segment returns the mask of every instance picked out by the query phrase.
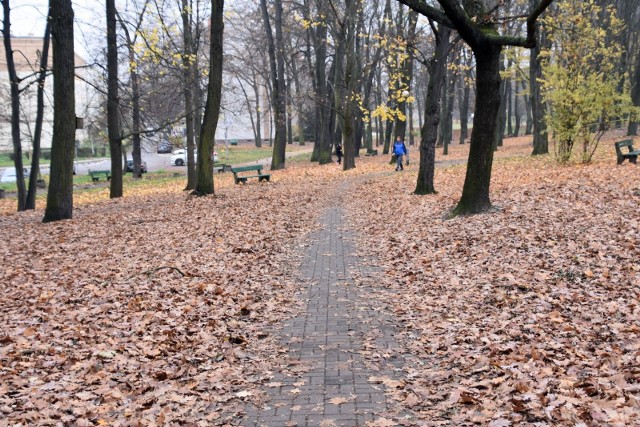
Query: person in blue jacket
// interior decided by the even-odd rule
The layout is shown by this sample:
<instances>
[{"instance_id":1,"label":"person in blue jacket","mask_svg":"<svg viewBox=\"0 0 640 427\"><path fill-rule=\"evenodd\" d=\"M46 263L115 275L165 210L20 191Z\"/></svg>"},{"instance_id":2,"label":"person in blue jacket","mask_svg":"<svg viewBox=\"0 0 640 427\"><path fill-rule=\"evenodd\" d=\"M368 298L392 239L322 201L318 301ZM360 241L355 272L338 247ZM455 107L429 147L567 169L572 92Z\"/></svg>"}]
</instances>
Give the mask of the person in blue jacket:
<instances>
[{"instance_id":1,"label":"person in blue jacket","mask_svg":"<svg viewBox=\"0 0 640 427\"><path fill-rule=\"evenodd\" d=\"M395 142L393 147L393 151L396 157L397 165L395 171L403 170L403 156L407 154L407 149L400 135Z\"/></svg>"}]
</instances>

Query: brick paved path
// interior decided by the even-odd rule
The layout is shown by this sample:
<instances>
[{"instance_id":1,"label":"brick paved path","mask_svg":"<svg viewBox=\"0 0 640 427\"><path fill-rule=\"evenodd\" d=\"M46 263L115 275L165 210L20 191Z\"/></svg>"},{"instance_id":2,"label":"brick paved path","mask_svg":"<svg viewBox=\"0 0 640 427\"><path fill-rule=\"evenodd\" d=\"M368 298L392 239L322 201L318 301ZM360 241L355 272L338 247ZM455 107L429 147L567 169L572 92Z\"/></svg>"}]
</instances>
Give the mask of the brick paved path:
<instances>
[{"instance_id":1,"label":"brick paved path","mask_svg":"<svg viewBox=\"0 0 640 427\"><path fill-rule=\"evenodd\" d=\"M378 302L368 297L366 286L356 287L358 278L376 273L354 256L353 237L342 225L342 210L334 207L329 209L324 219L322 229L316 234L306 252L301 268L301 276L308 284L308 304L306 313L285 323L280 335L290 352L282 360L282 370L265 389L269 397L262 407L248 411L241 424L248 426L361 426L385 416L392 403L384 394L384 385L379 381L369 381L371 377L390 379L400 371L393 366L401 366L400 360L391 356L395 344L391 336L393 328L388 318L381 314Z\"/></svg>"}]
</instances>

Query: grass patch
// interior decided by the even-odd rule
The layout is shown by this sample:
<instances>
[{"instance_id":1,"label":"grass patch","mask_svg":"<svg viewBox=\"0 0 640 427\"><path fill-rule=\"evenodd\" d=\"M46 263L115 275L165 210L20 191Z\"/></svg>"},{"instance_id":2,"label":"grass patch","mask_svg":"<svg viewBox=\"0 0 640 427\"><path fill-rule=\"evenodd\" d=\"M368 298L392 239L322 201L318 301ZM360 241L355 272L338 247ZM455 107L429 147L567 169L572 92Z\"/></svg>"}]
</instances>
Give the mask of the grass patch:
<instances>
[{"instance_id":1,"label":"grass patch","mask_svg":"<svg viewBox=\"0 0 640 427\"><path fill-rule=\"evenodd\" d=\"M221 163L234 165L251 162L273 156L272 155L272 147L267 147L258 148L254 147L249 148L239 147L232 147L226 148L222 147L216 149L218 156L218 162Z\"/></svg>"}]
</instances>

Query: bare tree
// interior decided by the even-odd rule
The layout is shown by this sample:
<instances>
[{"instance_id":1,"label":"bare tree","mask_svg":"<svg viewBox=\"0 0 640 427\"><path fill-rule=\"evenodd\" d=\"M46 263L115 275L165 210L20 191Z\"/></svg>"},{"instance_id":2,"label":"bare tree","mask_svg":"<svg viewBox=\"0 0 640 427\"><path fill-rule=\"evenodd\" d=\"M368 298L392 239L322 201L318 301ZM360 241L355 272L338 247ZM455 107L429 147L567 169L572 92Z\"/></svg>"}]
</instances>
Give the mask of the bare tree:
<instances>
[{"instance_id":1,"label":"bare tree","mask_svg":"<svg viewBox=\"0 0 640 427\"><path fill-rule=\"evenodd\" d=\"M275 118L275 139L273 149L271 170L276 170L283 169L285 165L286 135L286 107L285 103L286 93L284 62L284 49L282 31L282 17L283 11L282 0L274 0L275 12L274 26L275 28L275 41L274 38L268 8L265 0L260 0L260 2L267 39L267 45L269 56L269 66L271 74L272 88L272 102Z\"/></svg>"},{"instance_id":2,"label":"bare tree","mask_svg":"<svg viewBox=\"0 0 640 427\"><path fill-rule=\"evenodd\" d=\"M424 123L421 129L420 156L420 162L415 194L423 195L436 193L434 185L435 161L435 150L440 119L440 101L442 97L444 82L444 76L446 72L446 59L449 53L451 28L440 24L436 30L435 24L432 29L435 36L435 52L426 65L429 75L429 80L425 97L425 116Z\"/></svg>"},{"instance_id":3,"label":"bare tree","mask_svg":"<svg viewBox=\"0 0 640 427\"><path fill-rule=\"evenodd\" d=\"M507 45L531 48L536 44L536 20L554 0L541 0L530 12L527 18L527 37L522 37L498 34L492 21L491 14L481 0L464 0L464 8L457 0L438 0L442 10L429 5L420 0L397 0L424 15L443 24L456 29L460 35L472 49L476 58L477 82L477 95L472 137L465 181L461 198L450 216L479 213L488 210L491 206L489 191L493 158L493 143L500 104L500 59L502 48Z\"/></svg>"},{"instance_id":4,"label":"bare tree","mask_svg":"<svg viewBox=\"0 0 640 427\"><path fill-rule=\"evenodd\" d=\"M115 0L106 0L107 40L107 89L108 93L107 106L108 135L110 152L111 164L110 197L117 198L123 195L122 147L122 136L119 116L118 61L118 52L116 28L116 15Z\"/></svg>"},{"instance_id":5,"label":"bare tree","mask_svg":"<svg viewBox=\"0 0 640 427\"><path fill-rule=\"evenodd\" d=\"M141 178L142 174L141 141L141 111L140 100L141 96L140 91L139 76L135 50L135 46L145 14L148 2L149 1L145 1L137 17L137 21L134 26L132 35L126 22L116 10L116 13L125 37L129 63L129 74L131 90L131 123L132 151L133 169L132 173L135 178Z\"/></svg>"},{"instance_id":6,"label":"bare tree","mask_svg":"<svg viewBox=\"0 0 640 427\"><path fill-rule=\"evenodd\" d=\"M14 154L14 164L16 171L16 181L18 192L18 211L22 211L26 209L26 189L25 184L21 136L20 135L20 80L17 75L11 39L11 13L10 0L1 0L4 15L2 32L7 64L7 68L9 76L11 107L11 131Z\"/></svg>"},{"instance_id":7,"label":"bare tree","mask_svg":"<svg viewBox=\"0 0 640 427\"><path fill-rule=\"evenodd\" d=\"M198 148L197 184L193 193L199 195L214 194L213 167L211 155L215 145L215 136L220 108L222 87L223 53L223 41L224 27L223 18L224 0L211 0L212 9L210 38L209 77L207 98Z\"/></svg>"},{"instance_id":8,"label":"bare tree","mask_svg":"<svg viewBox=\"0 0 640 427\"><path fill-rule=\"evenodd\" d=\"M40 61L37 82L37 106L35 132L34 133L30 175L25 209L35 209L36 202L37 182L39 175L39 164L41 152L41 139L44 116L44 101L45 83L47 72L50 41L51 29L51 23L49 18L45 28L45 33L43 43L43 49L40 56Z\"/></svg>"},{"instance_id":9,"label":"bare tree","mask_svg":"<svg viewBox=\"0 0 640 427\"><path fill-rule=\"evenodd\" d=\"M54 101L54 117L51 162L51 177L43 221L48 222L72 218L73 206L73 168L76 124L75 101L74 34L73 24L74 16L71 0L50 0L50 16L53 53Z\"/></svg>"}]
</instances>

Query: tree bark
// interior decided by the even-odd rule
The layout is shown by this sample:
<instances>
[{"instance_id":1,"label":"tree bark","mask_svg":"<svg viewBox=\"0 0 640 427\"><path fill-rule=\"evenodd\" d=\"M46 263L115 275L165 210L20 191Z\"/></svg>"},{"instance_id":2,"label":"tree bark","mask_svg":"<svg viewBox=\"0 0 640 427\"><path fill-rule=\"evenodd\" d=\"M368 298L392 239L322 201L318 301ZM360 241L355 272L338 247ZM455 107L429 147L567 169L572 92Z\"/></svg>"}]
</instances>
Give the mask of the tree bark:
<instances>
[{"instance_id":1,"label":"tree bark","mask_svg":"<svg viewBox=\"0 0 640 427\"><path fill-rule=\"evenodd\" d=\"M528 95L524 95L523 101L525 108L525 115L526 119L525 130L525 135L529 135L532 134L533 124L532 110L532 106L531 97ZM521 83L522 87L522 91L525 92L527 87L527 83L523 80Z\"/></svg>"},{"instance_id":2,"label":"tree bark","mask_svg":"<svg viewBox=\"0 0 640 427\"><path fill-rule=\"evenodd\" d=\"M194 123L195 108L193 90L195 84L194 80L195 52L193 44L192 27L192 9L189 0L182 0L181 8L181 12L183 28L183 51L182 60L184 84L185 115L186 133L187 161L187 181L186 190L194 190L197 185L197 175L196 160L194 155L195 143L195 127Z\"/></svg>"},{"instance_id":3,"label":"tree bark","mask_svg":"<svg viewBox=\"0 0 640 427\"><path fill-rule=\"evenodd\" d=\"M453 113L455 94L455 86L456 80L453 71L449 71L445 81L446 90L444 96L442 112L443 110L443 120L441 124L441 140L443 148L443 155L448 155L448 145L452 142L453 126Z\"/></svg>"},{"instance_id":4,"label":"tree bark","mask_svg":"<svg viewBox=\"0 0 640 427\"><path fill-rule=\"evenodd\" d=\"M53 57L53 78L54 116L51 159L51 176L43 222L49 222L72 218L73 208L73 169L76 123L75 104L74 34L73 27L74 15L71 0L50 0L50 14Z\"/></svg>"},{"instance_id":5,"label":"tree bark","mask_svg":"<svg viewBox=\"0 0 640 427\"><path fill-rule=\"evenodd\" d=\"M344 38L344 47L343 51L346 58L346 67L344 71L343 83L345 90L341 98L341 109L343 113L342 137L343 141L343 170L355 169L356 145L354 123L356 115L354 113L355 107L351 99L357 83L356 68L355 46L356 30L354 19L356 12L356 8L359 2L356 0L346 0L346 7L342 33Z\"/></svg>"},{"instance_id":6,"label":"tree bark","mask_svg":"<svg viewBox=\"0 0 640 427\"><path fill-rule=\"evenodd\" d=\"M507 130L506 135L511 138L514 134L513 121L513 112L514 108L513 103L512 79L510 77L505 80L505 96L507 104L506 108Z\"/></svg>"},{"instance_id":7,"label":"tree bark","mask_svg":"<svg viewBox=\"0 0 640 427\"><path fill-rule=\"evenodd\" d=\"M541 51L544 47L548 46L548 42L545 31L541 28L539 24L536 24L537 32L537 42L534 48L530 48L530 94L533 124L533 150L532 155L538 155L549 154L547 128L545 116L545 109L544 102L542 97L540 84L538 79L542 79L542 60L539 55ZM530 7L535 4L537 0L529 0Z\"/></svg>"},{"instance_id":8,"label":"tree bark","mask_svg":"<svg viewBox=\"0 0 640 427\"><path fill-rule=\"evenodd\" d=\"M634 106L640 108L640 43L636 42L635 46L637 51L635 54L636 59L635 64L635 72L633 73L632 90L631 96L632 100ZM630 120L628 126L627 133L629 136L634 135L638 135L638 124L640 120L636 114L635 119Z\"/></svg>"},{"instance_id":9,"label":"tree bark","mask_svg":"<svg viewBox=\"0 0 640 427\"><path fill-rule=\"evenodd\" d=\"M107 109L108 135L110 152L111 164L110 198L118 198L123 195L122 136L119 115L118 72L118 58L116 28L116 9L114 0L106 0L107 40L107 82L108 90Z\"/></svg>"},{"instance_id":10,"label":"tree bark","mask_svg":"<svg viewBox=\"0 0 640 427\"><path fill-rule=\"evenodd\" d=\"M135 41L130 32L125 22L116 11L116 14L119 20L127 42L127 46L129 62L129 73L131 88L132 127L131 131L132 137L132 151L133 169L132 174L134 178L142 178L141 135L140 137L141 125L140 87L135 55ZM144 7L135 30L137 34L141 24L146 7Z\"/></svg>"},{"instance_id":11,"label":"tree bark","mask_svg":"<svg viewBox=\"0 0 640 427\"><path fill-rule=\"evenodd\" d=\"M4 18L2 31L9 78L11 102L11 133L14 156L14 165L16 172L16 179L18 204L17 211L24 211L26 208L26 192L23 161L22 146L20 131L20 90L19 88L20 80L17 75L14 59L14 55L11 40L11 13L10 0L2 0Z\"/></svg>"},{"instance_id":12,"label":"tree bark","mask_svg":"<svg viewBox=\"0 0 640 427\"><path fill-rule=\"evenodd\" d=\"M514 93L513 102L514 108L515 126L513 136L517 137L520 133L521 119L519 101L520 95L518 87L519 87L519 83L516 79L514 82Z\"/></svg>"},{"instance_id":13,"label":"tree bark","mask_svg":"<svg viewBox=\"0 0 640 427\"><path fill-rule=\"evenodd\" d=\"M434 186L435 160L435 149L437 140L440 117L440 101L444 83L444 75L446 71L446 59L450 44L450 37L451 31L447 26L438 25L435 50L434 56L429 60L428 67L429 80L425 100L424 124L421 129L420 154L420 162L415 193L420 195L437 193Z\"/></svg>"},{"instance_id":14,"label":"tree bark","mask_svg":"<svg viewBox=\"0 0 640 427\"><path fill-rule=\"evenodd\" d=\"M461 85L464 86L462 100L459 105L461 126L460 137L460 144L464 144L469 135L468 130L469 107L470 101L471 84L472 72L472 56L466 48L464 51L465 63L465 68L464 77L461 82Z\"/></svg>"},{"instance_id":15,"label":"tree bark","mask_svg":"<svg viewBox=\"0 0 640 427\"><path fill-rule=\"evenodd\" d=\"M45 85L48 63L51 29L51 24L48 16L43 43L43 48L40 59L39 74L37 82L38 87L37 92L37 106L36 121L33 144L30 175L25 209L35 209L36 203L37 185L37 181L40 176L40 170L39 166L41 151L41 139L44 116L44 107Z\"/></svg>"},{"instance_id":16,"label":"tree bark","mask_svg":"<svg viewBox=\"0 0 640 427\"><path fill-rule=\"evenodd\" d=\"M501 78L499 89L499 97L500 105L496 125L494 140L494 150L497 150L497 147L503 146L503 141L505 133L507 112L507 80ZM500 63L499 67L501 72L505 71L504 63L504 59L502 54L500 57Z\"/></svg>"},{"instance_id":17,"label":"tree bark","mask_svg":"<svg viewBox=\"0 0 640 427\"><path fill-rule=\"evenodd\" d=\"M275 16L274 23L276 36L274 40L270 19L266 3L266 0L260 0L267 41L270 69L272 84L272 104L274 113L275 131L275 135L273 147L271 170L277 170L285 168L286 132L286 120L285 101L286 91L284 77L284 57L282 33L282 0L274 0Z\"/></svg>"},{"instance_id":18,"label":"tree bark","mask_svg":"<svg viewBox=\"0 0 640 427\"><path fill-rule=\"evenodd\" d=\"M489 43L484 43L474 49L477 66L477 92L473 125L467 169L462 195L456 207L451 214L453 216L479 213L488 210L491 206L489 191L493 157L493 146L494 136L500 105L500 64L501 46Z\"/></svg>"},{"instance_id":19,"label":"tree bark","mask_svg":"<svg viewBox=\"0 0 640 427\"><path fill-rule=\"evenodd\" d=\"M409 91L413 78L413 59L414 55L411 52L415 45L416 31L418 17L418 13L411 9L408 14L408 28L406 40L406 50L407 58L404 62L402 68L402 78L400 84L401 88L400 89ZM404 142L406 136L406 132L407 124L406 120L401 120L396 118L395 122L394 137L395 141L399 135ZM404 100L398 103L398 110L406 117L407 104Z\"/></svg>"},{"instance_id":20,"label":"tree bark","mask_svg":"<svg viewBox=\"0 0 640 427\"><path fill-rule=\"evenodd\" d=\"M223 20L224 0L211 0L212 15L211 13L210 36L209 79L207 90L207 97L200 137L198 142L197 171L197 178L196 187L192 194L197 195L203 195L214 194L213 165L212 154L215 148L215 137L220 109L222 89L223 55L223 46L224 24Z\"/></svg>"},{"instance_id":21,"label":"tree bark","mask_svg":"<svg viewBox=\"0 0 640 427\"><path fill-rule=\"evenodd\" d=\"M253 84L255 99L256 121L255 145L258 149L262 147L262 143L261 120L262 120L260 106L260 92L256 74L252 70Z\"/></svg>"}]
</instances>

